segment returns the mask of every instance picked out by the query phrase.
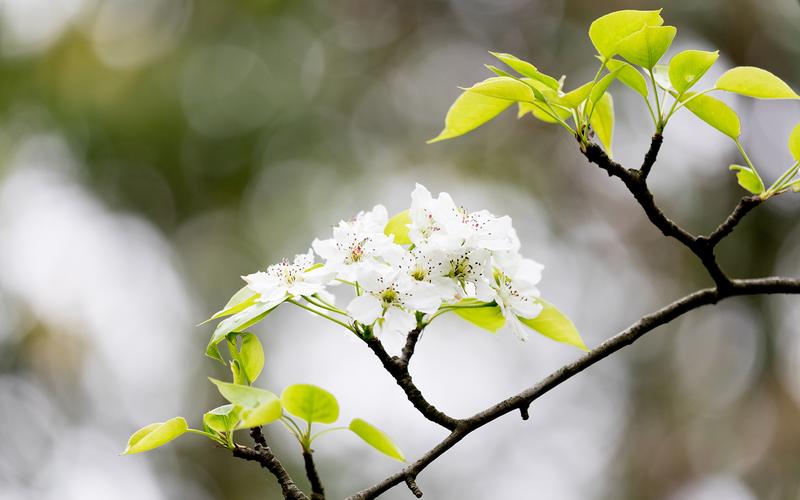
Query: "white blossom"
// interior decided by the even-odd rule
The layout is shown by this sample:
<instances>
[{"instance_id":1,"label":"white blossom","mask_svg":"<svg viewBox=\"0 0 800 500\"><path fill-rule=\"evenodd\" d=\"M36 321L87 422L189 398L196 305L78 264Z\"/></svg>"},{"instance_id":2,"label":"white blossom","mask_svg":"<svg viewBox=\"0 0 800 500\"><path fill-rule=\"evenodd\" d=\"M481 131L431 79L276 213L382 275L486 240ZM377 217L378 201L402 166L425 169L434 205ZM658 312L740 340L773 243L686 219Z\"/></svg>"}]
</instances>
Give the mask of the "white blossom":
<instances>
[{"instance_id":1,"label":"white blossom","mask_svg":"<svg viewBox=\"0 0 800 500\"><path fill-rule=\"evenodd\" d=\"M309 269L314 265L313 251L309 249L308 253L296 255L293 261L284 260L268 267L266 271L261 271L242 277L246 282L248 288L260 296L255 301L266 303L279 303L289 297L310 296L323 291L326 284L333 279L334 273L322 268Z\"/></svg>"}]
</instances>

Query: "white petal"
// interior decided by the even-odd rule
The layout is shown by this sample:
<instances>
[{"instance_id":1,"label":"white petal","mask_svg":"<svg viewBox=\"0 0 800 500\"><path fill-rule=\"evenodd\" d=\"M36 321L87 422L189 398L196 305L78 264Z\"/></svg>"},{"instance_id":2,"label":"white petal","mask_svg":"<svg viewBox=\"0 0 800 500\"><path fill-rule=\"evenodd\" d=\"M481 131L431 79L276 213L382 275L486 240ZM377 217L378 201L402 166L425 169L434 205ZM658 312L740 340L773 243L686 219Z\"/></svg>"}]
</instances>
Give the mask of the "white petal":
<instances>
[{"instance_id":1,"label":"white petal","mask_svg":"<svg viewBox=\"0 0 800 500\"><path fill-rule=\"evenodd\" d=\"M341 254L337 247L335 239L329 239L323 240L315 239L312 243L313 250L323 259L328 260L336 261L340 259Z\"/></svg>"},{"instance_id":2,"label":"white petal","mask_svg":"<svg viewBox=\"0 0 800 500\"><path fill-rule=\"evenodd\" d=\"M378 318L380 317L382 311L381 302L374 296L367 294L366 295L358 296L353 299L347 307L347 312L357 321L363 324L368 325L372 323Z\"/></svg>"},{"instance_id":3,"label":"white petal","mask_svg":"<svg viewBox=\"0 0 800 500\"><path fill-rule=\"evenodd\" d=\"M432 284L423 282L415 282L406 293L403 300L404 305L413 310L423 312L427 314L435 312L441 304L442 298L437 287Z\"/></svg>"},{"instance_id":4,"label":"white petal","mask_svg":"<svg viewBox=\"0 0 800 500\"><path fill-rule=\"evenodd\" d=\"M529 336L529 332L524 328L526 328L518 318L513 314L506 314L506 325L510 326L511 330L517 337L520 341L524 341L528 340Z\"/></svg>"},{"instance_id":5,"label":"white petal","mask_svg":"<svg viewBox=\"0 0 800 500\"><path fill-rule=\"evenodd\" d=\"M382 325L382 330L386 331L399 333L405 335L416 327L416 319L413 314L396 307L390 307L384 315L384 319Z\"/></svg>"}]
</instances>

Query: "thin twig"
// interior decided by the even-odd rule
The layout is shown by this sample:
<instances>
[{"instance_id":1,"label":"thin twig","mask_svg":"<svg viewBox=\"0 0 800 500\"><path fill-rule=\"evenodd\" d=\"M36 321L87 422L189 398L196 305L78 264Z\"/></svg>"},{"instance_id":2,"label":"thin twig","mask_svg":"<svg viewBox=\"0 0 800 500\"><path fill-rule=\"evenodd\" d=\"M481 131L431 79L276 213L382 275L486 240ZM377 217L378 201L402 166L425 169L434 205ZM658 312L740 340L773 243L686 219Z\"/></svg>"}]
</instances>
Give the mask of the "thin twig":
<instances>
[{"instance_id":1,"label":"thin twig","mask_svg":"<svg viewBox=\"0 0 800 500\"><path fill-rule=\"evenodd\" d=\"M309 500L307 496L300 490L291 478L286 470L268 446L264 446L257 444L256 449L237 445L232 451L234 457L256 462L269 471L277 480L282 490L284 498L288 500Z\"/></svg>"}]
</instances>

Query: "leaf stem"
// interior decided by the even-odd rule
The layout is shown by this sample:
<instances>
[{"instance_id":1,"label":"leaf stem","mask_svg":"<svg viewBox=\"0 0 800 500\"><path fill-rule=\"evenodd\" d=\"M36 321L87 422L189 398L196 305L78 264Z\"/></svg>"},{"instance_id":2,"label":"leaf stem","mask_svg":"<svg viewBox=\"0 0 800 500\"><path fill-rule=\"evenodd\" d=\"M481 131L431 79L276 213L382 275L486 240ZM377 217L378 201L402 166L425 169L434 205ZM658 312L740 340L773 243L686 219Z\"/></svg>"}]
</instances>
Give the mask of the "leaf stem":
<instances>
[{"instance_id":1,"label":"leaf stem","mask_svg":"<svg viewBox=\"0 0 800 500\"><path fill-rule=\"evenodd\" d=\"M314 309L292 299L287 299L286 301L311 312L322 317L327 319L345 328L354 333L356 333L352 326L330 316L316 309Z\"/></svg>"},{"instance_id":2,"label":"leaf stem","mask_svg":"<svg viewBox=\"0 0 800 500\"><path fill-rule=\"evenodd\" d=\"M755 167L746 153L741 143L738 138L733 140L736 144L739 151L747 165L752 171L760 181L762 185L764 185L763 181L757 171Z\"/></svg>"}]
</instances>

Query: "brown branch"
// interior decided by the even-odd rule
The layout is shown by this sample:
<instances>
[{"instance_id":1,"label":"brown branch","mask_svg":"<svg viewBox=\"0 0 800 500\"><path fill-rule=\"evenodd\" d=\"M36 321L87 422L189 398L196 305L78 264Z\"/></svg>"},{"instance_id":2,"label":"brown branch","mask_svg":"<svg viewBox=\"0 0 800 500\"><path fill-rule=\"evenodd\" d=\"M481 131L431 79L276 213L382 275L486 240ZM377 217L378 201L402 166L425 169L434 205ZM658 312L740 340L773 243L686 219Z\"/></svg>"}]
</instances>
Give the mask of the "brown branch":
<instances>
[{"instance_id":1,"label":"brown branch","mask_svg":"<svg viewBox=\"0 0 800 500\"><path fill-rule=\"evenodd\" d=\"M255 448L251 448L238 445L233 448L232 452L234 457L259 463L261 467L267 469L277 480L282 490L284 498L288 500L309 500L307 496L299 489L281 463L268 446L264 446L260 444L256 444Z\"/></svg>"},{"instance_id":2,"label":"brown branch","mask_svg":"<svg viewBox=\"0 0 800 500\"><path fill-rule=\"evenodd\" d=\"M800 294L800 279L772 277L757 279L733 280L727 289L709 288L697 291L682 298L651 314L645 316L625 330L606 341L574 362L564 366L543 379L539 383L468 418L460 421L457 427L442 441L419 459L403 469L373 486L351 496L346 500L367 500L375 498L397 484L408 482L408 478L414 478L432 462L472 432L510 412L528 407L534 400L601 360L631 344L659 326L663 325L697 308L734 296L765 294Z\"/></svg>"},{"instance_id":3,"label":"brown branch","mask_svg":"<svg viewBox=\"0 0 800 500\"><path fill-rule=\"evenodd\" d=\"M460 421L443 413L426 400L414 383L408 369L408 361L413 353L414 347L422 330L416 329L409 334L406 346L403 350L402 357L391 356L387 353L379 339L373 337L363 340L379 359L385 368L392 376L415 408L427 419L451 431L455 429Z\"/></svg>"},{"instance_id":4,"label":"brown branch","mask_svg":"<svg viewBox=\"0 0 800 500\"><path fill-rule=\"evenodd\" d=\"M313 456L313 452L310 450L303 450L303 456L306 474L311 486L312 495L311 496L311 500L325 500L324 489L314 463Z\"/></svg>"},{"instance_id":5,"label":"brown branch","mask_svg":"<svg viewBox=\"0 0 800 500\"><path fill-rule=\"evenodd\" d=\"M650 146L645 156L639 171L642 177L646 179L655 163L663 141L663 137L661 133L655 133L652 138Z\"/></svg>"}]
</instances>

